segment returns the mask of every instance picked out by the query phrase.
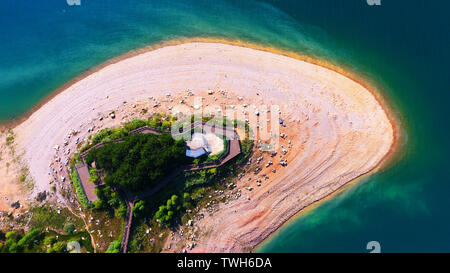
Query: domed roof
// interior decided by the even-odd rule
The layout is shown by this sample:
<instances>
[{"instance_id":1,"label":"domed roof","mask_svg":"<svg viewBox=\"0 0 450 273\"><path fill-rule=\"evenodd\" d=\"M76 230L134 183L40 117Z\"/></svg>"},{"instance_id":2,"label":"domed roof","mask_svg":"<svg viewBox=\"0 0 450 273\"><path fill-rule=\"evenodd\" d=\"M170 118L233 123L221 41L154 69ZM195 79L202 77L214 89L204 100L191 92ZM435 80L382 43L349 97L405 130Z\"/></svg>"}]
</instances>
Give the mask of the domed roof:
<instances>
[{"instance_id":1,"label":"domed roof","mask_svg":"<svg viewBox=\"0 0 450 273\"><path fill-rule=\"evenodd\" d=\"M208 142L204 135L200 133L194 133L191 140L186 142L187 146L190 150L204 149L206 153L211 151Z\"/></svg>"}]
</instances>

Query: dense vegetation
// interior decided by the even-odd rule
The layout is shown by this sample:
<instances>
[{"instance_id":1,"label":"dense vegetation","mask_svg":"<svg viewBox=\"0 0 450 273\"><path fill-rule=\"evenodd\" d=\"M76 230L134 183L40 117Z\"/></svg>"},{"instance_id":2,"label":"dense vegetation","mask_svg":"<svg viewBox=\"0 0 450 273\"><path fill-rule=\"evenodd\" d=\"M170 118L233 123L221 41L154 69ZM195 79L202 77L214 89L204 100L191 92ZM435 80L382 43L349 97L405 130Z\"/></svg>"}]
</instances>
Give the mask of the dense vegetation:
<instances>
[{"instance_id":1,"label":"dense vegetation","mask_svg":"<svg viewBox=\"0 0 450 273\"><path fill-rule=\"evenodd\" d=\"M139 191L150 188L173 172L178 167L185 164L198 163L191 159L185 157L184 140L176 141L169 135L150 135L140 134L130 135L129 132L143 126L169 131L172 124L180 122L173 117L158 113L147 120L134 120L120 127L101 130L91 137L89 143L80 150L84 151L96 144L120 139L124 141L110 143L91 151L85 159L89 165L95 160L99 173L91 172L92 181L100 176L106 185L95 188L99 200L91 204L98 211L106 211L109 217L114 216L121 219L125 216L127 208L123 198L117 188L124 188L134 191ZM161 236L169 228L184 223L191 218L191 212L198 206L206 206L213 191L225 189L227 184L239 172L236 166L243 163L251 153L253 146L253 141L247 138L240 142L242 153L234 159L219 167L181 173L156 194L136 203L133 209L133 221L131 238L129 244L129 250L133 252L144 248L148 251L157 252L161 250L162 242L165 236ZM232 123L235 128L245 129L247 137L252 135L251 130L245 122L233 121L222 119L212 120L205 116L201 121L223 125ZM117 253L120 249L121 236L115 236L115 240L107 244L105 250L109 253ZM214 156L207 155L197 160L203 162L217 160L222 154ZM228 141L224 145L224 153L229 149ZM78 162L75 157L73 163Z\"/></svg>"},{"instance_id":2,"label":"dense vegetation","mask_svg":"<svg viewBox=\"0 0 450 273\"><path fill-rule=\"evenodd\" d=\"M69 224L68 227L69 230L68 235L58 234L52 231L48 232L42 232L38 229L31 229L27 234L23 230L17 231L10 231L5 234L0 230L0 253L41 253L45 252L50 253L56 253L69 252L68 248L69 244L78 243L83 247L92 251L90 244L88 233L86 231L74 233L74 226Z\"/></svg>"},{"instance_id":3,"label":"dense vegetation","mask_svg":"<svg viewBox=\"0 0 450 273\"><path fill-rule=\"evenodd\" d=\"M173 123L176 122L176 117L172 116L168 116L164 113L156 114L147 120L141 119L137 119L133 120L126 124L122 126L110 129L111 128L106 128L101 130L92 136L90 136L90 142L81 148L79 152L83 152L98 143L107 142L123 138L129 135L130 132L141 127L146 126L160 130L165 131L169 131Z\"/></svg>"},{"instance_id":4,"label":"dense vegetation","mask_svg":"<svg viewBox=\"0 0 450 273\"><path fill-rule=\"evenodd\" d=\"M87 164L91 164L95 160L98 167L103 169L107 174L104 180L106 185L114 187L119 187L134 191L139 191L154 185L158 181L178 167L189 162L185 155L185 146L184 141L180 140L176 141L168 134L156 135L136 134L123 138L122 142L111 143L90 151L86 157Z\"/></svg>"},{"instance_id":5,"label":"dense vegetation","mask_svg":"<svg viewBox=\"0 0 450 273\"><path fill-rule=\"evenodd\" d=\"M114 212L114 216L120 218L125 216L127 209L127 207L124 201L120 196L119 192L113 189L109 186L103 186L101 187L97 187L95 191L96 195L98 196L98 200L93 203L95 209L100 210L108 210Z\"/></svg>"},{"instance_id":6,"label":"dense vegetation","mask_svg":"<svg viewBox=\"0 0 450 273\"><path fill-rule=\"evenodd\" d=\"M111 242L107 250L106 249L106 253L119 253L120 251L121 242L120 240L116 240L112 242Z\"/></svg>"},{"instance_id":7,"label":"dense vegetation","mask_svg":"<svg viewBox=\"0 0 450 273\"><path fill-rule=\"evenodd\" d=\"M227 189L229 184L243 170L236 167L245 162L252 153L254 142L247 138L241 141L241 153L235 158L223 165L216 168L212 168L186 172L182 173L169 183L157 194L145 199L139 207L133 212L140 211L135 216L133 222L128 251L133 252L161 252L165 240L173 227L186 224L193 216L192 212L198 208L207 207L211 199L210 195L216 195L215 192ZM173 196L179 196L174 198L176 202L173 202Z\"/></svg>"},{"instance_id":8,"label":"dense vegetation","mask_svg":"<svg viewBox=\"0 0 450 273\"><path fill-rule=\"evenodd\" d=\"M184 193L182 200L179 200L179 197L176 195L172 195L171 198L166 201L166 204L159 206L158 211L154 214L154 219L163 224L170 223L178 217L180 213L185 211L187 209L192 209L191 199L189 193Z\"/></svg>"}]
</instances>

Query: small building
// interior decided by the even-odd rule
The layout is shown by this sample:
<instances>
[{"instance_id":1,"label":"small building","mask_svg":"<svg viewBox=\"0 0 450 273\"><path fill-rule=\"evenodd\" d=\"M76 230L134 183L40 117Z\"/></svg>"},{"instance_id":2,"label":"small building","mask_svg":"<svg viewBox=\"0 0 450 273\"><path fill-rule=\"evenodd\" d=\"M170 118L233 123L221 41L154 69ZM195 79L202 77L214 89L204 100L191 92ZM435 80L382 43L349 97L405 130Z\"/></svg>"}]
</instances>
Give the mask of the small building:
<instances>
[{"instance_id":1,"label":"small building","mask_svg":"<svg viewBox=\"0 0 450 273\"><path fill-rule=\"evenodd\" d=\"M203 148L193 149L191 149L187 148L186 151L186 156L190 157L195 158L199 157L205 154L206 152Z\"/></svg>"},{"instance_id":2,"label":"small building","mask_svg":"<svg viewBox=\"0 0 450 273\"><path fill-rule=\"evenodd\" d=\"M190 157L195 158L199 157L207 153L211 153L211 149L209 145L207 140L203 134L199 133L194 133L191 140L187 141L186 142L186 156Z\"/></svg>"}]
</instances>

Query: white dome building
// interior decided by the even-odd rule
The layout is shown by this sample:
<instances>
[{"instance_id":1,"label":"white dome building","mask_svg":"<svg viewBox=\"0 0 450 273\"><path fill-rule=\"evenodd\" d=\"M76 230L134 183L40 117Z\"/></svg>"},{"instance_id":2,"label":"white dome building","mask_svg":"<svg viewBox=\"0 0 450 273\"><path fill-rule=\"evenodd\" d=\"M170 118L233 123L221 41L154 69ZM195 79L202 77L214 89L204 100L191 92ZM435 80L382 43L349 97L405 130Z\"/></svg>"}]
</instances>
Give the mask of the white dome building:
<instances>
[{"instance_id":1,"label":"white dome building","mask_svg":"<svg viewBox=\"0 0 450 273\"><path fill-rule=\"evenodd\" d=\"M210 153L211 149L209 145L207 140L203 134L199 133L194 133L191 140L186 142L187 147L186 152L186 156L196 158L206 153Z\"/></svg>"}]
</instances>

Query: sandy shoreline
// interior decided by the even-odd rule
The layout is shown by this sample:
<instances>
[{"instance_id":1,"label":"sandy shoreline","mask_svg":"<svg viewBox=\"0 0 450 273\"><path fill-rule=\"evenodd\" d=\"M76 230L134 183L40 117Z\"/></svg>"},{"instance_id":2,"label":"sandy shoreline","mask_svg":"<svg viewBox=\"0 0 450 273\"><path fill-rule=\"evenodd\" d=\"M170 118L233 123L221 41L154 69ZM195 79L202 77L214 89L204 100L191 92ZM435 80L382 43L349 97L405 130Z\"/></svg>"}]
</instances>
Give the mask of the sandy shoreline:
<instances>
[{"instance_id":1,"label":"sandy shoreline","mask_svg":"<svg viewBox=\"0 0 450 273\"><path fill-rule=\"evenodd\" d=\"M223 89L228 91L230 97L218 100L225 104L238 103L235 98L242 95L247 103L286 105L282 112L289 122L286 132L293 144L287 156L290 164L281 170L259 189L248 193L250 200L240 200L229 206L222 208L212 216L199 221L198 227L215 230L199 241L195 251L244 251L243 245L254 248L299 211L334 193L349 182L377 168L393 151L398 131L392 117L383 105L379 95L355 81L326 68L286 56L270 53L268 48L257 50L223 43L197 42L178 44L178 41L136 51L112 60L69 83L52 95L34 111L13 125L18 150L24 152L24 157L38 190L48 190L50 177L48 164L55 156L54 145L60 145L72 129L79 130L81 139L88 134L86 130L108 111L119 109L125 100L130 103L146 101L150 102L149 96L161 100L168 93L175 95L191 90L197 95L209 96L205 93L210 88L214 90ZM100 126L118 125L121 120L105 120ZM246 212L237 219L233 216L235 210Z\"/></svg>"},{"instance_id":2,"label":"sandy shoreline","mask_svg":"<svg viewBox=\"0 0 450 273\"><path fill-rule=\"evenodd\" d=\"M377 89L374 82L367 78L363 78L351 72L350 68L341 67L329 62L295 52L272 47L236 39L227 39L211 37L191 37L165 41L130 51L116 57L110 59L86 71L72 79L55 90L41 100L27 112L11 120L0 120L0 129L9 128L14 128L27 119L44 105L65 90L77 82L102 69L107 66L138 55L161 48L168 46L178 45L186 43L218 43L248 48L268 52L296 59L320 66L338 73L356 82L361 85L372 94L388 115L395 132L396 138L398 138L401 132L397 127L397 116L391 112L392 107L389 102L384 98L380 92L376 92ZM395 141L394 145L399 144Z\"/></svg>"}]
</instances>

